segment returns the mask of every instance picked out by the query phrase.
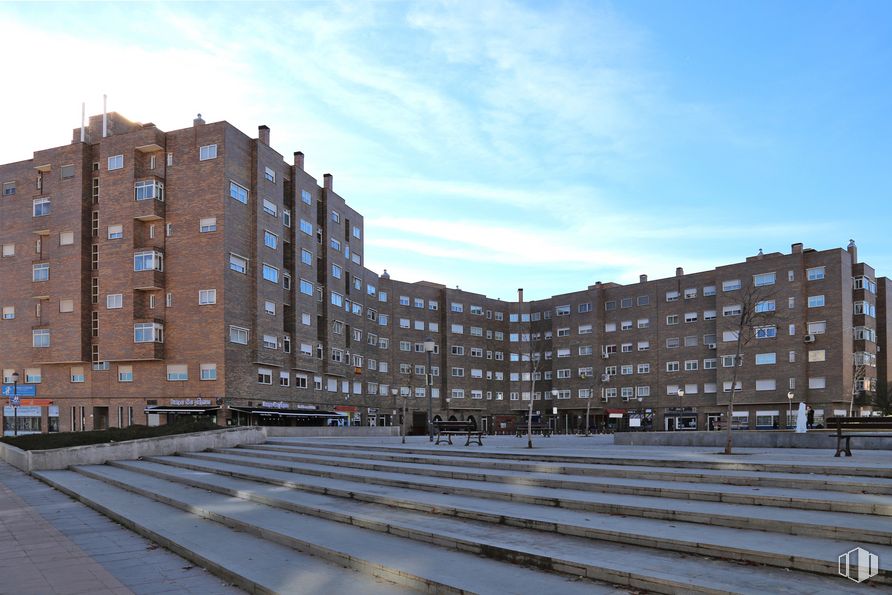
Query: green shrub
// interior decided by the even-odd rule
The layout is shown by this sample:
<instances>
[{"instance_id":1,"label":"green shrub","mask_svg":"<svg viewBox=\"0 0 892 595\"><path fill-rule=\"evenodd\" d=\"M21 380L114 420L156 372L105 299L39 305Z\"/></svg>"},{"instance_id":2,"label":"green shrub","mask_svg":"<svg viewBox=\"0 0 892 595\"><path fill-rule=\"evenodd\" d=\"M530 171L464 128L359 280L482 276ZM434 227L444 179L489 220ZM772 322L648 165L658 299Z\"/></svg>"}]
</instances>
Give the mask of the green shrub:
<instances>
[{"instance_id":1,"label":"green shrub","mask_svg":"<svg viewBox=\"0 0 892 595\"><path fill-rule=\"evenodd\" d=\"M115 428L83 432L75 432L40 434L32 434L15 437L2 437L0 441L14 446L23 450L45 450L95 444L99 444L125 441L220 429L222 428L209 420L194 420L190 418L180 420L171 424L152 427L136 425L125 428Z\"/></svg>"}]
</instances>

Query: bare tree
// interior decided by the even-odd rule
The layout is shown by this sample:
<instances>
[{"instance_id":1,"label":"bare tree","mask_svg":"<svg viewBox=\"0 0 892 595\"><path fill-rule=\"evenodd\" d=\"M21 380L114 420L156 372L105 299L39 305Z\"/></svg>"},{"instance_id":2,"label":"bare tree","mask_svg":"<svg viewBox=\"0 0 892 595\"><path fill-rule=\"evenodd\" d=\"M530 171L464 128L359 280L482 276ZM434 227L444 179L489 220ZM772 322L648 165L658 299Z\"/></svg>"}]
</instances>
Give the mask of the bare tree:
<instances>
[{"instance_id":1,"label":"bare tree","mask_svg":"<svg viewBox=\"0 0 892 595\"><path fill-rule=\"evenodd\" d=\"M777 320L775 298L777 293L772 286L753 286L748 284L741 289L739 312L735 317L728 319L733 322L731 326L724 329L735 334L736 338L732 377L726 417L726 437L725 454L732 454L733 444L732 421L740 367L743 365L743 348L755 338L768 338L777 334Z\"/></svg>"},{"instance_id":2,"label":"bare tree","mask_svg":"<svg viewBox=\"0 0 892 595\"><path fill-rule=\"evenodd\" d=\"M870 404L871 400L860 396L866 393L865 382L864 382L867 377L868 365L866 361L859 361L856 354L853 360L853 372L851 392L848 416L853 416L854 409L855 405L865 405Z\"/></svg>"},{"instance_id":3,"label":"bare tree","mask_svg":"<svg viewBox=\"0 0 892 595\"><path fill-rule=\"evenodd\" d=\"M591 401L595 398L596 391L596 387L603 389L603 388L609 381L610 377L607 373L598 374L596 372L593 376L589 376L584 371L580 376L583 382L591 378L593 381L591 385L589 397L586 404L585 422L585 436L590 436L590 428L589 421L591 405ZM593 379L599 379L596 381Z\"/></svg>"},{"instance_id":4,"label":"bare tree","mask_svg":"<svg viewBox=\"0 0 892 595\"><path fill-rule=\"evenodd\" d=\"M530 350L529 354L521 354L521 359L525 358L529 360L530 395L527 416L527 428L528 448L533 448L532 439L532 420L535 395L536 381L541 372L543 357L542 350L545 344L544 334L541 330L537 333L533 333L531 327L528 327L527 340L526 344ZM537 337L538 351L534 343L534 337Z\"/></svg>"}]
</instances>

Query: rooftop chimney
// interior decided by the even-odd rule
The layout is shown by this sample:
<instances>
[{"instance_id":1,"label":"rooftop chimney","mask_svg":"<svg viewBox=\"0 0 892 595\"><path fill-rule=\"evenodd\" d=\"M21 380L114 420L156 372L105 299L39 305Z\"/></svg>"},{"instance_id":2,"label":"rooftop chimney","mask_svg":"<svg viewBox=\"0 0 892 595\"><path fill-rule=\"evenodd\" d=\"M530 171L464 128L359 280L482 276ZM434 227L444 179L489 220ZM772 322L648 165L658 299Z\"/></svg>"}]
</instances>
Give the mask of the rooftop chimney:
<instances>
[{"instance_id":1,"label":"rooftop chimney","mask_svg":"<svg viewBox=\"0 0 892 595\"><path fill-rule=\"evenodd\" d=\"M642 283L646 283L648 279L648 276L645 274L641 274L639 278L641 284Z\"/></svg>"},{"instance_id":2,"label":"rooftop chimney","mask_svg":"<svg viewBox=\"0 0 892 595\"><path fill-rule=\"evenodd\" d=\"M518 288L518 302L521 303L523 302L523 288Z\"/></svg>"},{"instance_id":3,"label":"rooftop chimney","mask_svg":"<svg viewBox=\"0 0 892 595\"><path fill-rule=\"evenodd\" d=\"M847 250L850 255L852 264L857 264L858 260L857 255L857 247L854 240L850 238Z\"/></svg>"},{"instance_id":4,"label":"rooftop chimney","mask_svg":"<svg viewBox=\"0 0 892 595\"><path fill-rule=\"evenodd\" d=\"M258 137L260 141L268 146L270 145L270 130L268 126L264 125L260 125L258 128Z\"/></svg>"},{"instance_id":5,"label":"rooftop chimney","mask_svg":"<svg viewBox=\"0 0 892 595\"><path fill-rule=\"evenodd\" d=\"M304 154L299 151L293 153L294 159L294 166L300 170L304 170Z\"/></svg>"},{"instance_id":6,"label":"rooftop chimney","mask_svg":"<svg viewBox=\"0 0 892 595\"><path fill-rule=\"evenodd\" d=\"M793 243L791 246L791 253L794 254L798 254L802 253L803 249L803 245L800 241L799 243Z\"/></svg>"},{"instance_id":7,"label":"rooftop chimney","mask_svg":"<svg viewBox=\"0 0 892 595\"><path fill-rule=\"evenodd\" d=\"M202 118L202 116L199 112L196 117L196 118L193 119L193 126L197 126L206 124L205 123L205 122Z\"/></svg>"},{"instance_id":8,"label":"rooftop chimney","mask_svg":"<svg viewBox=\"0 0 892 595\"><path fill-rule=\"evenodd\" d=\"M324 184L323 185L325 190L329 191L333 191L333 175L327 173L323 175Z\"/></svg>"},{"instance_id":9,"label":"rooftop chimney","mask_svg":"<svg viewBox=\"0 0 892 595\"><path fill-rule=\"evenodd\" d=\"M684 271L682 267L677 267L676 270L676 277L681 277L684 275Z\"/></svg>"}]
</instances>

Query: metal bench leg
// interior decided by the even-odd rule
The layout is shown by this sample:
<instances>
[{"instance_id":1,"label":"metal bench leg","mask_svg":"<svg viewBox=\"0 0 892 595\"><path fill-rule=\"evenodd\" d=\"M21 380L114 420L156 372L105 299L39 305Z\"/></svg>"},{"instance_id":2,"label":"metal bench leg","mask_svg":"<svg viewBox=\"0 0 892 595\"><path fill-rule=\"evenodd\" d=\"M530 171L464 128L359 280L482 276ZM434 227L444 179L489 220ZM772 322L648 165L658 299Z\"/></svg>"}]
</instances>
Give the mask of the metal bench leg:
<instances>
[{"instance_id":1,"label":"metal bench leg","mask_svg":"<svg viewBox=\"0 0 892 595\"><path fill-rule=\"evenodd\" d=\"M850 448L850 437L846 437L846 441L845 452L846 456L852 456L852 454Z\"/></svg>"}]
</instances>

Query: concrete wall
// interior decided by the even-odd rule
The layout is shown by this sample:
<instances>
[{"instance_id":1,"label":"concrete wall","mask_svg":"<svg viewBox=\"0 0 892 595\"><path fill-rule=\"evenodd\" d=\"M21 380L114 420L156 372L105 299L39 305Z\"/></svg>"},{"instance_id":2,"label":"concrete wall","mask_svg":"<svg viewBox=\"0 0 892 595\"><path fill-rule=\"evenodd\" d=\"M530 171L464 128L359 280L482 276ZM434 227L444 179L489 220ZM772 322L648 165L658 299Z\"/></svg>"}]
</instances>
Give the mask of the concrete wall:
<instances>
[{"instance_id":1,"label":"concrete wall","mask_svg":"<svg viewBox=\"0 0 892 595\"><path fill-rule=\"evenodd\" d=\"M272 437L367 437L400 436L400 428L396 426L376 426L324 427L280 427L269 426L264 428L267 436Z\"/></svg>"},{"instance_id":2,"label":"concrete wall","mask_svg":"<svg viewBox=\"0 0 892 595\"><path fill-rule=\"evenodd\" d=\"M63 469L73 465L102 464L111 460L125 460L148 456L172 455L178 452L193 452L213 448L225 448L243 444L262 444L266 439L266 433L262 427L239 427L162 437L142 439L124 442L81 446L48 450L24 451L4 443L0 443L0 455L4 461L26 472L38 470Z\"/></svg>"},{"instance_id":3,"label":"concrete wall","mask_svg":"<svg viewBox=\"0 0 892 595\"><path fill-rule=\"evenodd\" d=\"M759 448L804 448L829 449L835 452L836 446L835 432L829 431L812 430L804 434L787 431L734 431L733 436L734 447ZM614 445L725 447L726 432L680 432L619 432L614 435ZM852 438L851 445L853 452L859 450L873 450L892 449L892 431L887 438Z\"/></svg>"}]
</instances>

